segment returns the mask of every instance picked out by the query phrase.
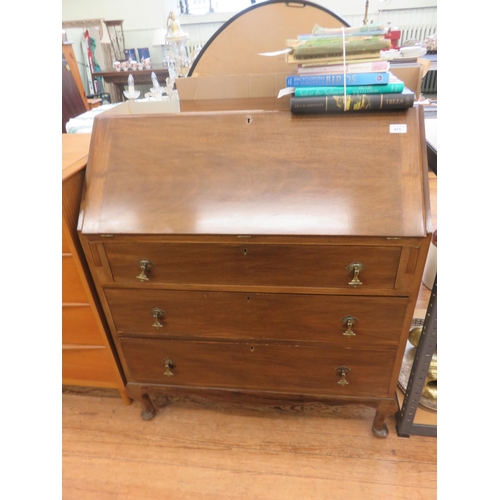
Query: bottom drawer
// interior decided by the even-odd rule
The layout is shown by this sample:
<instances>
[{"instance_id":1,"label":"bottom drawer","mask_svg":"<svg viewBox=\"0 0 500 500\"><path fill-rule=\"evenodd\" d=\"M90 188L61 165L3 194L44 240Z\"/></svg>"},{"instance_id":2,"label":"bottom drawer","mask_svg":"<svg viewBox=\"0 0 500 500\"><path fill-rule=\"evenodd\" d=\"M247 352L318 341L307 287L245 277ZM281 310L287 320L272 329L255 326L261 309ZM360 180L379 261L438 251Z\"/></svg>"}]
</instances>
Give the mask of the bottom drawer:
<instances>
[{"instance_id":1,"label":"bottom drawer","mask_svg":"<svg viewBox=\"0 0 500 500\"><path fill-rule=\"evenodd\" d=\"M387 397L396 351L380 351L324 348L289 344L285 345L223 342L198 342L167 340L154 340L123 338L121 344L128 381L137 383L271 391L305 394ZM340 369L343 365L348 368L345 379L348 383L344 385L338 384L342 380Z\"/></svg>"},{"instance_id":2,"label":"bottom drawer","mask_svg":"<svg viewBox=\"0 0 500 500\"><path fill-rule=\"evenodd\" d=\"M62 373L63 383L71 383L70 381L92 382L101 385L105 385L116 384L117 378L113 367L113 363L107 350L104 348L77 348L63 349L62 354Z\"/></svg>"},{"instance_id":3,"label":"bottom drawer","mask_svg":"<svg viewBox=\"0 0 500 500\"><path fill-rule=\"evenodd\" d=\"M103 345L103 340L94 314L89 305L63 305L62 310L62 344L78 344L95 345L99 346Z\"/></svg>"}]
</instances>

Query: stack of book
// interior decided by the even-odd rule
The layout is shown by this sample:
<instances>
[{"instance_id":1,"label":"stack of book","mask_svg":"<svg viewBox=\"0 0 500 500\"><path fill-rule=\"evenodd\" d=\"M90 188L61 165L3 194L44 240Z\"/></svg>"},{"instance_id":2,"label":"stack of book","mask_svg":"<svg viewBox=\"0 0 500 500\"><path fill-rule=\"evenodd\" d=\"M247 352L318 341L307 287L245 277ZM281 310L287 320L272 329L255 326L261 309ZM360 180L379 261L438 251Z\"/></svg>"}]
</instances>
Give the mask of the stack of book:
<instances>
[{"instance_id":1,"label":"stack of book","mask_svg":"<svg viewBox=\"0 0 500 500\"><path fill-rule=\"evenodd\" d=\"M312 35L300 35L296 40L287 40L288 53L286 61L296 66L295 72L286 78L287 89L294 94L290 98L291 113L325 113L393 109L404 109L414 106L415 94L404 86L404 82L395 77L390 71L390 60L383 56L384 51L390 49L390 40L383 37L388 30L383 26L373 26L369 25L358 28L326 29L315 27Z\"/></svg>"}]
</instances>

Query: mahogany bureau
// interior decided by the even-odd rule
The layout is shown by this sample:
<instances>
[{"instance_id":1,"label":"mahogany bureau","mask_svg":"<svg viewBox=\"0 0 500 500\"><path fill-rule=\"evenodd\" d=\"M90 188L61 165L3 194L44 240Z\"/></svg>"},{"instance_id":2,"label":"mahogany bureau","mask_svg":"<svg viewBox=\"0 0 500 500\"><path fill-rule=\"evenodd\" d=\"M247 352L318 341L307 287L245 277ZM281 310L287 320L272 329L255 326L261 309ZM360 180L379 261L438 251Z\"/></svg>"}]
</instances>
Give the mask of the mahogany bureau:
<instances>
[{"instance_id":1,"label":"mahogany bureau","mask_svg":"<svg viewBox=\"0 0 500 500\"><path fill-rule=\"evenodd\" d=\"M143 403L142 418L151 418L155 411L148 394L198 395L221 400L235 398L255 402L321 402L339 404L364 404L376 408L372 430L379 438L388 434L385 418L397 411L396 386L431 236L423 111L416 108L403 111L358 114L298 116L279 110L192 112L160 115L98 116L94 125L78 231L125 374L127 395Z\"/></svg>"}]
</instances>

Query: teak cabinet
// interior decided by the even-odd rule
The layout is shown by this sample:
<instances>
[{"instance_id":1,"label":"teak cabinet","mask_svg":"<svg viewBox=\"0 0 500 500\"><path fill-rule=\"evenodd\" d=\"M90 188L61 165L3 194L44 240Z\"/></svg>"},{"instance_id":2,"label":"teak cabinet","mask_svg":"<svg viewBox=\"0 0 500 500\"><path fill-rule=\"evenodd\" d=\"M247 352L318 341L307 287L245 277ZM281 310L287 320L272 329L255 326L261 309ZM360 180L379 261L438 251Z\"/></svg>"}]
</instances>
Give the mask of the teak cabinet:
<instances>
[{"instance_id":1,"label":"teak cabinet","mask_svg":"<svg viewBox=\"0 0 500 500\"><path fill-rule=\"evenodd\" d=\"M131 401L125 392L124 379L112 343L108 337L108 329L82 249L76 229L84 180L86 163L90 140L88 134L63 134L62 144L63 148L62 203L62 384L70 386L80 386L110 388L118 390L124 402L129 405Z\"/></svg>"},{"instance_id":2,"label":"teak cabinet","mask_svg":"<svg viewBox=\"0 0 500 500\"><path fill-rule=\"evenodd\" d=\"M222 111L153 115L106 116L96 117L79 224L79 234L125 374L127 394L143 403L142 418L151 418L155 411L148 394L157 391L172 394L196 394L217 399L236 398L269 403L319 401L342 404L364 404L377 408L372 431L379 437L387 436L386 416L397 412L396 385L430 240L431 232L423 112L418 108L402 111L332 116L293 116L287 111Z\"/></svg>"}]
</instances>

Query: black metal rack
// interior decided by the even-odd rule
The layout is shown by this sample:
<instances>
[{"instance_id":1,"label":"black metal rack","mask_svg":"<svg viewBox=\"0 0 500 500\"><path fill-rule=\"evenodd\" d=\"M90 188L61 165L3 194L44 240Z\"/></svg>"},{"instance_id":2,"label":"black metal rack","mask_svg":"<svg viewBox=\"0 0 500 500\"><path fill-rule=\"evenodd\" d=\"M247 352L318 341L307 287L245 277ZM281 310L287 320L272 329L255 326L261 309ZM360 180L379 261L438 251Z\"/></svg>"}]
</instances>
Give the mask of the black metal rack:
<instances>
[{"instance_id":1,"label":"black metal rack","mask_svg":"<svg viewBox=\"0 0 500 500\"><path fill-rule=\"evenodd\" d=\"M417 423L414 421L432 358L436 351L437 343L437 275L436 275L425 317L422 331L409 378L406 393L401 406L399 410L396 414L396 429L399 437L409 437L410 435L437 436L437 425L429 425Z\"/></svg>"}]
</instances>

